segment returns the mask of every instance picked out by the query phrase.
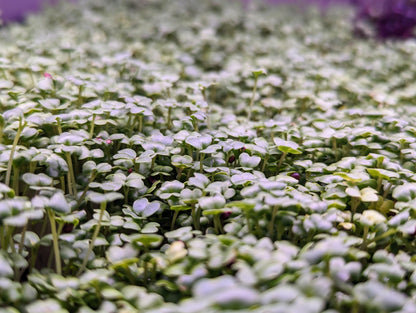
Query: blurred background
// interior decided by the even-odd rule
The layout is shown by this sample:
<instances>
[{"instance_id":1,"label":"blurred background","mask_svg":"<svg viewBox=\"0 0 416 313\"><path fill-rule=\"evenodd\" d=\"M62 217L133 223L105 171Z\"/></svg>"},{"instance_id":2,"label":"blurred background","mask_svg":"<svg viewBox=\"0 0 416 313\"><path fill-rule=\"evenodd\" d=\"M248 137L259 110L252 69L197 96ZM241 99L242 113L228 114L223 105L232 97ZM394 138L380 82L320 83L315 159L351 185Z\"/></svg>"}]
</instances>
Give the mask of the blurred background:
<instances>
[{"instance_id":1,"label":"blurred background","mask_svg":"<svg viewBox=\"0 0 416 313\"><path fill-rule=\"evenodd\" d=\"M5 23L13 21L22 21L27 14L36 12L41 10L45 6L52 5L61 0L0 0L0 11L2 11L2 19ZM305 5L310 4L317 5L321 7L326 7L331 4L338 3L347 3L351 0L264 0L267 2L275 4L280 4L280 3ZM77 0L64 0L67 1L71 1L75 2ZM251 0L242 0L248 2Z\"/></svg>"},{"instance_id":2,"label":"blurred background","mask_svg":"<svg viewBox=\"0 0 416 313\"><path fill-rule=\"evenodd\" d=\"M330 7L336 5L353 5L356 9L356 17L354 21L356 32L358 36L368 37L368 32L363 31L363 24L371 25L373 31L370 36L375 36L380 39L391 38L407 38L415 36L416 16L416 0L264 0L265 2L276 5L283 4L289 4L301 7L312 5L316 6L324 11ZM4 24L23 21L28 14L41 11L43 7L53 5L60 1L70 1L75 2L78 0L0 0L0 17ZM252 0L240 0L247 6ZM210 1L208 0L199 0L202 1Z\"/></svg>"},{"instance_id":3,"label":"blurred background","mask_svg":"<svg viewBox=\"0 0 416 313\"><path fill-rule=\"evenodd\" d=\"M45 6L49 6L57 3L61 0L0 0L0 10L1 14L0 16L4 23L10 23L8 22L19 21L17 22L23 21L26 15L32 13L38 12L42 10ZM75 2L77 0L64 0L69 1Z\"/></svg>"}]
</instances>

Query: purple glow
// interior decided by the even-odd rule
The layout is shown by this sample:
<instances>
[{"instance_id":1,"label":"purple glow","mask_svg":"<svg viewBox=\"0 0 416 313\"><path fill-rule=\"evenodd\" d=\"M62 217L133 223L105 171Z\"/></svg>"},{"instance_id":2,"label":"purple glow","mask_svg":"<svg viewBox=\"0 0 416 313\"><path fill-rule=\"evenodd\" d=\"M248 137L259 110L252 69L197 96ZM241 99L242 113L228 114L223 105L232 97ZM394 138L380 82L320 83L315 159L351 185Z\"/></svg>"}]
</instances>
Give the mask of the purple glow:
<instances>
[{"instance_id":1,"label":"purple glow","mask_svg":"<svg viewBox=\"0 0 416 313\"><path fill-rule=\"evenodd\" d=\"M4 22L22 21L27 14L32 13L39 11L46 6L54 4L58 2L58 0L0 0L0 4L1 18ZM75 0L67 0L70 1L77 1Z\"/></svg>"},{"instance_id":2,"label":"purple glow","mask_svg":"<svg viewBox=\"0 0 416 313\"><path fill-rule=\"evenodd\" d=\"M408 38L414 36L413 31L416 25L416 3L411 0L380 0L376 1L368 0L355 0L354 2L358 9L357 20L364 20L369 22L374 25L378 37L383 39L386 38Z\"/></svg>"}]
</instances>

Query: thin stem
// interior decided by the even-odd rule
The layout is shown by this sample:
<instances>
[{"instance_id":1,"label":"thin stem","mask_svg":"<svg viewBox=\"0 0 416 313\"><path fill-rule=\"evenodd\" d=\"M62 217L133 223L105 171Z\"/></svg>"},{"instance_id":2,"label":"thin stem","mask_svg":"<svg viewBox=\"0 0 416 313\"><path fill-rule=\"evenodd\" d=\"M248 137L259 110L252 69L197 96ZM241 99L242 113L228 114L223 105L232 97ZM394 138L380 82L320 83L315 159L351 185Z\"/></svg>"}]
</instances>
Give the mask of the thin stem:
<instances>
[{"instance_id":1,"label":"thin stem","mask_svg":"<svg viewBox=\"0 0 416 313\"><path fill-rule=\"evenodd\" d=\"M194 128L194 131L198 132L199 130L198 121L196 119L192 119L192 124Z\"/></svg>"},{"instance_id":2,"label":"thin stem","mask_svg":"<svg viewBox=\"0 0 416 313\"><path fill-rule=\"evenodd\" d=\"M13 160L17 145L21 135L22 131L26 124L26 121L24 124L21 117L19 120L19 124L17 132L14 139L10 154L7 170L5 183L8 187L10 185L10 181L12 168Z\"/></svg>"},{"instance_id":3,"label":"thin stem","mask_svg":"<svg viewBox=\"0 0 416 313\"><path fill-rule=\"evenodd\" d=\"M91 253L93 249L96 240L98 236L101 225L102 220L107 204L107 202L102 202L100 205L100 213L99 217L98 222L94 231L93 236L90 243L89 248L85 256L82 264L81 267L77 273L78 277L85 269Z\"/></svg>"},{"instance_id":4,"label":"thin stem","mask_svg":"<svg viewBox=\"0 0 416 313\"><path fill-rule=\"evenodd\" d=\"M283 153L278 163L277 167L277 171L279 172L282 164L287 154L287 152L283 152Z\"/></svg>"},{"instance_id":5,"label":"thin stem","mask_svg":"<svg viewBox=\"0 0 416 313\"><path fill-rule=\"evenodd\" d=\"M81 105L83 101L83 97L82 94L85 87L82 85L79 86L78 97L78 106L80 106Z\"/></svg>"},{"instance_id":6,"label":"thin stem","mask_svg":"<svg viewBox=\"0 0 416 313\"><path fill-rule=\"evenodd\" d=\"M96 170L94 170L93 173L92 173L88 183L85 188L83 192L77 201L77 203L76 207L79 207L81 203L85 197L89 189L89 185L93 182L96 176Z\"/></svg>"},{"instance_id":7,"label":"thin stem","mask_svg":"<svg viewBox=\"0 0 416 313\"><path fill-rule=\"evenodd\" d=\"M132 127L131 123L132 119L132 114L130 113L128 117L127 123L127 127L129 134L129 138L132 134Z\"/></svg>"},{"instance_id":8,"label":"thin stem","mask_svg":"<svg viewBox=\"0 0 416 313\"><path fill-rule=\"evenodd\" d=\"M0 224L0 245L1 249L5 250L5 227L7 226L1 226Z\"/></svg>"},{"instance_id":9,"label":"thin stem","mask_svg":"<svg viewBox=\"0 0 416 313\"><path fill-rule=\"evenodd\" d=\"M58 135L61 135L62 134L62 130L61 121L59 117L57 119L56 117L57 125L57 129Z\"/></svg>"},{"instance_id":10,"label":"thin stem","mask_svg":"<svg viewBox=\"0 0 416 313\"><path fill-rule=\"evenodd\" d=\"M389 229L389 230L382 234L378 236L373 238L373 239L367 241L367 245L369 243L375 242L382 239L387 237L393 234L398 230L395 229Z\"/></svg>"},{"instance_id":11,"label":"thin stem","mask_svg":"<svg viewBox=\"0 0 416 313\"><path fill-rule=\"evenodd\" d=\"M265 157L264 157L262 166L261 170L264 174L265 170L269 157L268 153Z\"/></svg>"},{"instance_id":12,"label":"thin stem","mask_svg":"<svg viewBox=\"0 0 416 313\"><path fill-rule=\"evenodd\" d=\"M48 207L47 211L51 227L51 229L53 240L53 246L54 250L56 267L56 271L58 275L61 275L62 270L61 269L61 262L59 249L58 238L58 234L56 229L55 216L54 211Z\"/></svg>"},{"instance_id":13,"label":"thin stem","mask_svg":"<svg viewBox=\"0 0 416 313\"><path fill-rule=\"evenodd\" d=\"M1 229L1 246L3 250L7 252L9 243L8 241L8 237L9 227L8 225L4 225Z\"/></svg>"},{"instance_id":14,"label":"thin stem","mask_svg":"<svg viewBox=\"0 0 416 313\"><path fill-rule=\"evenodd\" d=\"M65 193L65 187L66 189L65 180L64 176L60 176L60 180L61 186L62 191Z\"/></svg>"},{"instance_id":15,"label":"thin stem","mask_svg":"<svg viewBox=\"0 0 416 313\"><path fill-rule=\"evenodd\" d=\"M64 225L64 223L59 223L59 225L57 231L58 236L61 235Z\"/></svg>"},{"instance_id":16,"label":"thin stem","mask_svg":"<svg viewBox=\"0 0 416 313\"><path fill-rule=\"evenodd\" d=\"M278 207L276 206L274 206L272 210L272 215L270 221L268 225L268 230L269 236L272 240L273 239L274 229L275 219L277 212Z\"/></svg>"},{"instance_id":17,"label":"thin stem","mask_svg":"<svg viewBox=\"0 0 416 313\"><path fill-rule=\"evenodd\" d=\"M142 133L143 127L143 115L139 115L139 124L138 129L139 133Z\"/></svg>"},{"instance_id":18,"label":"thin stem","mask_svg":"<svg viewBox=\"0 0 416 313\"><path fill-rule=\"evenodd\" d=\"M360 203L360 198L356 197L353 197L351 200L351 220L353 220L353 217L356 212L356 210L358 207Z\"/></svg>"},{"instance_id":19,"label":"thin stem","mask_svg":"<svg viewBox=\"0 0 416 313\"><path fill-rule=\"evenodd\" d=\"M202 153L200 155L200 173L203 173L203 162L205 155L206 154Z\"/></svg>"},{"instance_id":20,"label":"thin stem","mask_svg":"<svg viewBox=\"0 0 416 313\"><path fill-rule=\"evenodd\" d=\"M167 129L171 129L172 125L172 119L171 121L172 111L172 107L170 107L168 108L167 123Z\"/></svg>"},{"instance_id":21,"label":"thin stem","mask_svg":"<svg viewBox=\"0 0 416 313\"><path fill-rule=\"evenodd\" d=\"M0 145L3 141L4 127L4 125L0 125ZM0 122L1 124L1 120Z\"/></svg>"},{"instance_id":22,"label":"thin stem","mask_svg":"<svg viewBox=\"0 0 416 313\"><path fill-rule=\"evenodd\" d=\"M69 193L73 194L75 197L77 192L75 182L75 177L73 167L72 158L70 153L66 151L65 155L67 160L68 168L68 187Z\"/></svg>"},{"instance_id":23,"label":"thin stem","mask_svg":"<svg viewBox=\"0 0 416 313\"><path fill-rule=\"evenodd\" d=\"M256 75L255 80L253 90L252 96L250 100L249 107L248 120L251 120L252 110L253 105L256 93L258 78Z\"/></svg>"},{"instance_id":24,"label":"thin stem","mask_svg":"<svg viewBox=\"0 0 416 313\"><path fill-rule=\"evenodd\" d=\"M24 242L27 229L27 223L23 228L21 234L21 239L19 245L18 253L21 254L23 250Z\"/></svg>"},{"instance_id":25,"label":"thin stem","mask_svg":"<svg viewBox=\"0 0 416 313\"><path fill-rule=\"evenodd\" d=\"M277 230L277 240L281 240L283 236L284 232L284 228L282 227L278 227ZM281 224L280 226L282 226Z\"/></svg>"},{"instance_id":26,"label":"thin stem","mask_svg":"<svg viewBox=\"0 0 416 313\"><path fill-rule=\"evenodd\" d=\"M332 137L332 148L334 153L335 159L336 160L340 159L339 158L339 152L337 148L337 142L335 137Z\"/></svg>"},{"instance_id":27,"label":"thin stem","mask_svg":"<svg viewBox=\"0 0 416 313\"><path fill-rule=\"evenodd\" d=\"M93 114L90 128L89 138L92 139L93 137L95 125L95 122L96 116L97 115Z\"/></svg>"},{"instance_id":28,"label":"thin stem","mask_svg":"<svg viewBox=\"0 0 416 313\"><path fill-rule=\"evenodd\" d=\"M144 284L147 285L148 283L148 262L145 260L143 260L144 276L143 274Z\"/></svg>"},{"instance_id":29,"label":"thin stem","mask_svg":"<svg viewBox=\"0 0 416 313\"><path fill-rule=\"evenodd\" d=\"M379 193L381 192L382 184L382 177L378 177L377 182L377 192Z\"/></svg>"},{"instance_id":30,"label":"thin stem","mask_svg":"<svg viewBox=\"0 0 416 313\"><path fill-rule=\"evenodd\" d=\"M199 208L198 209L196 208L194 202L192 205L192 209L191 214L193 219L193 223L196 230L200 230L200 216L201 212Z\"/></svg>"},{"instance_id":31,"label":"thin stem","mask_svg":"<svg viewBox=\"0 0 416 313\"><path fill-rule=\"evenodd\" d=\"M14 246L12 235L14 231L14 227L8 227L7 230L6 234L7 238L7 245L10 246L12 252L14 253L16 252L15 245Z\"/></svg>"},{"instance_id":32,"label":"thin stem","mask_svg":"<svg viewBox=\"0 0 416 313\"><path fill-rule=\"evenodd\" d=\"M15 193L15 195L19 196L19 180L20 170L18 166L13 165L13 173L14 171L13 178L13 189Z\"/></svg>"},{"instance_id":33,"label":"thin stem","mask_svg":"<svg viewBox=\"0 0 416 313\"><path fill-rule=\"evenodd\" d=\"M67 178L68 192L69 194L73 194L72 189L73 191L72 187L71 176L68 171Z\"/></svg>"},{"instance_id":34,"label":"thin stem","mask_svg":"<svg viewBox=\"0 0 416 313\"><path fill-rule=\"evenodd\" d=\"M367 240L369 228L369 226L364 226L363 235L363 241L361 247L362 249L366 249L367 245Z\"/></svg>"},{"instance_id":35,"label":"thin stem","mask_svg":"<svg viewBox=\"0 0 416 313\"><path fill-rule=\"evenodd\" d=\"M177 174L176 179L179 180L180 180L180 178L182 174L184 168L181 167L177 169Z\"/></svg>"},{"instance_id":36,"label":"thin stem","mask_svg":"<svg viewBox=\"0 0 416 313\"><path fill-rule=\"evenodd\" d=\"M128 186L123 186L124 197L125 203L126 204L128 204L129 188Z\"/></svg>"},{"instance_id":37,"label":"thin stem","mask_svg":"<svg viewBox=\"0 0 416 313\"><path fill-rule=\"evenodd\" d=\"M359 303L355 302L352 304L351 311L351 313L358 313L360 312L360 308Z\"/></svg>"},{"instance_id":38,"label":"thin stem","mask_svg":"<svg viewBox=\"0 0 416 313\"><path fill-rule=\"evenodd\" d=\"M178 218L179 211L177 210L175 210L172 220L171 225L171 230L173 230L176 222L177 216Z\"/></svg>"},{"instance_id":39,"label":"thin stem","mask_svg":"<svg viewBox=\"0 0 416 313\"><path fill-rule=\"evenodd\" d=\"M385 189L383 195L383 200L386 199L386 198L392 187L393 186L392 183L389 183Z\"/></svg>"},{"instance_id":40,"label":"thin stem","mask_svg":"<svg viewBox=\"0 0 416 313\"><path fill-rule=\"evenodd\" d=\"M210 129L211 129L210 114L210 108L206 95L206 88L204 88L206 87L202 88L201 92L203 96L204 101L207 103L207 111L206 109L207 117L207 128Z\"/></svg>"},{"instance_id":41,"label":"thin stem","mask_svg":"<svg viewBox=\"0 0 416 313\"><path fill-rule=\"evenodd\" d=\"M35 81L36 81L34 76L33 71L29 70L28 71L31 81L31 88L34 88L36 84Z\"/></svg>"},{"instance_id":42,"label":"thin stem","mask_svg":"<svg viewBox=\"0 0 416 313\"><path fill-rule=\"evenodd\" d=\"M217 234L221 234L225 232L224 231L221 223L220 217L221 216L217 214L215 215L214 216L214 226Z\"/></svg>"},{"instance_id":43,"label":"thin stem","mask_svg":"<svg viewBox=\"0 0 416 313\"><path fill-rule=\"evenodd\" d=\"M247 227L249 233L251 233L251 225L249 215L246 213L245 215Z\"/></svg>"},{"instance_id":44,"label":"thin stem","mask_svg":"<svg viewBox=\"0 0 416 313\"><path fill-rule=\"evenodd\" d=\"M39 246L37 246L33 248L32 247L31 252L29 268L29 272L31 272L31 271L34 267L36 263L37 256L38 254Z\"/></svg>"},{"instance_id":45,"label":"thin stem","mask_svg":"<svg viewBox=\"0 0 416 313\"><path fill-rule=\"evenodd\" d=\"M192 172L192 168L188 168L186 179L186 180L190 180L189 179L191 176Z\"/></svg>"},{"instance_id":46,"label":"thin stem","mask_svg":"<svg viewBox=\"0 0 416 313\"><path fill-rule=\"evenodd\" d=\"M151 170L152 172L155 164L155 162L157 155L156 155L152 158L151 164L151 168L150 168Z\"/></svg>"}]
</instances>

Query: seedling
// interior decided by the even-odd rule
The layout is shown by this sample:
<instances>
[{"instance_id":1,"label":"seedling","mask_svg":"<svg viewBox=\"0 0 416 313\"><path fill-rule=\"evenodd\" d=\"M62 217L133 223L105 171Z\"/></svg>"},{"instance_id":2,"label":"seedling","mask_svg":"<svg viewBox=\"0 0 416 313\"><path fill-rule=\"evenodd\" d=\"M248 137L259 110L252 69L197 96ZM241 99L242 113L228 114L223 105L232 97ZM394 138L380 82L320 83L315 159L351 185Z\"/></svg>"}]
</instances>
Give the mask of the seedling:
<instances>
[{"instance_id":1,"label":"seedling","mask_svg":"<svg viewBox=\"0 0 416 313\"><path fill-rule=\"evenodd\" d=\"M248 120L251 121L253 106L256 95L257 88L258 78L263 75L267 75L267 73L265 70L261 69L253 71L252 70L252 75L254 78L254 84L252 94L252 96L249 103Z\"/></svg>"}]
</instances>

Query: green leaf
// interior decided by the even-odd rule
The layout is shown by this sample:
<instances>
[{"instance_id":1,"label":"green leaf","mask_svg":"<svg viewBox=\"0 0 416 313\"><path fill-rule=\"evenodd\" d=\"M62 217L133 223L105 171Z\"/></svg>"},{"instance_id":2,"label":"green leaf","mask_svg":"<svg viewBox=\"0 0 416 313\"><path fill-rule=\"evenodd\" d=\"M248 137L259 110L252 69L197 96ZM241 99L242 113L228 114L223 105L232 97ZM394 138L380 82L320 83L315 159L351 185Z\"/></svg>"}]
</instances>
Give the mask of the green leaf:
<instances>
[{"instance_id":1,"label":"green leaf","mask_svg":"<svg viewBox=\"0 0 416 313\"><path fill-rule=\"evenodd\" d=\"M156 222L148 222L150 223L146 223L141 230L141 233L146 234L157 233L159 230L160 224Z\"/></svg>"},{"instance_id":2,"label":"green leaf","mask_svg":"<svg viewBox=\"0 0 416 313\"><path fill-rule=\"evenodd\" d=\"M92 171L96 170L96 166L97 167L95 162L91 160L88 161L83 164L82 171L87 174L92 172Z\"/></svg>"},{"instance_id":3,"label":"green leaf","mask_svg":"<svg viewBox=\"0 0 416 313\"><path fill-rule=\"evenodd\" d=\"M64 195L60 192L56 192L50 199L48 203L48 207L55 211L55 212L63 214L67 214L71 212L71 208L68 203Z\"/></svg>"},{"instance_id":4,"label":"green leaf","mask_svg":"<svg viewBox=\"0 0 416 313\"><path fill-rule=\"evenodd\" d=\"M132 173L127 176L127 180L125 185L129 187L137 189L141 189L146 188L146 187L143 181L143 176L139 174L135 173Z\"/></svg>"},{"instance_id":5,"label":"green leaf","mask_svg":"<svg viewBox=\"0 0 416 313\"><path fill-rule=\"evenodd\" d=\"M361 197L360 195L360 197L362 202L377 202L378 200L377 191L374 189L370 187L366 187L366 188L360 190Z\"/></svg>"},{"instance_id":6,"label":"green leaf","mask_svg":"<svg viewBox=\"0 0 416 313\"><path fill-rule=\"evenodd\" d=\"M138 250L136 249L132 246L128 244L123 247L113 246L112 246L107 250L106 255L107 259L111 264L116 265L122 265L122 264L126 265L137 260Z\"/></svg>"},{"instance_id":7,"label":"green leaf","mask_svg":"<svg viewBox=\"0 0 416 313\"><path fill-rule=\"evenodd\" d=\"M174 211L184 211L192 209L192 207L187 205L172 205L174 206L170 206L170 209Z\"/></svg>"},{"instance_id":8,"label":"green leaf","mask_svg":"<svg viewBox=\"0 0 416 313\"><path fill-rule=\"evenodd\" d=\"M10 198L13 198L15 194L13 189L6 185L2 183L0 183L0 199L4 198L3 197L3 195L5 195Z\"/></svg>"},{"instance_id":9,"label":"green leaf","mask_svg":"<svg viewBox=\"0 0 416 313\"><path fill-rule=\"evenodd\" d=\"M338 176L349 182L353 183L357 183L362 181L362 180L367 178L366 176L361 174L362 173L351 173L341 172L337 172L332 175L334 175Z\"/></svg>"},{"instance_id":10,"label":"green leaf","mask_svg":"<svg viewBox=\"0 0 416 313\"><path fill-rule=\"evenodd\" d=\"M390 288L379 282L375 280L371 280L366 282L357 284L354 288L353 291L354 298L361 304L374 309L381 311L393 312L402 308L406 302L406 298L404 294L400 292Z\"/></svg>"},{"instance_id":11,"label":"green leaf","mask_svg":"<svg viewBox=\"0 0 416 313\"><path fill-rule=\"evenodd\" d=\"M402 233L408 236L412 236L410 237L413 238L416 230L416 220L414 219L408 221L402 225L398 227L398 230Z\"/></svg>"},{"instance_id":12,"label":"green leaf","mask_svg":"<svg viewBox=\"0 0 416 313\"><path fill-rule=\"evenodd\" d=\"M172 231L170 231L165 233L164 236L169 239L174 239L186 241L188 239L192 238L192 227L190 226L185 226Z\"/></svg>"},{"instance_id":13,"label":"green leaf","mask_svg":"<svg viewBox=\"0 0 416 313\"><path fill-rule=\"evenodd\" d=\"M11 265L8 260L4 257L2 253L0 253L0 277L9 277L13 276L14 272Z\"/></svg>"},{"instance_id":14,"label":"green leaf","mask_svg":"<svg viewBox=\"0 0 416 313\"><path fill-rule=\"evenodd\" d=\"M388 180L394 179L398 179L400 176L398 173L390 171L384 169L376 168L366 168L367 171L371 176Z\"/></svg>"},{"instance_id":15,"label":"green leaf","mask_svg":"<svg viewBox=\"0 0 416 313\"><path fill-rule=\"evenodd\" d=\"M273 140L275 144L281 152L295 154L301 154L302 152L298 149L299 147L300 146L296 143L292 141L288 141L278 138L273 138Z\"/></svg>"},{"instance_id":16,"label":"green leaf","mask_svg":"<svg viewBox=\"0 0 416 313\"><path fill-rule=\"evenodd\" d=\"M237 174L232 176L230 180L235 185L245 185L249 183L254 181L256 178L253 174L249 173L243 173L241 174Z\"/></svg>"},{"instance_id":17,"label":"green leaf","mask_svg":"<svg viewBox=\"0 0 416 313\"><path fill-rule=\"evenodd\" d=\"M105 202L112 202L121 199L125 198L124 197L123 195L117 192L111 192L103 194L102 193L92 192L92 191L87 194L87 199L92 202L95 203L99 204Z\"/></svg>"},{"instance_id":18,"label":"green leaf","mask_svg":"<svg viewBox=\"0 0 416 313\"><path fill-rule=\"evenodd\" d=\"M345 191L348 196L352 197L361 198L361 193L358 187L357 186L353 186L351 187L347 187Z\"/></svg>"},{"instance_id":19,"label":"green leaf","mask_svg":"<svg viewBox=\"0 0 416 313\"><path fill-rule=\"evenodd\" d=\"M61 304L56 300L52 299L48 299L46 300L38 300L28 305L26 308L27 313L68 313L67 309L62 308Z\"/></svg>"},{"instance_id":20,"label":"green leaf","mask_svg":"<svg viewBox=\"0 0 416 313\"><path fill-rule=\"evenodd\" d=\"M206 210L219 209L224 207L226 202L225 198L221 195L214 195L216 196L206 197L201 197L198 201L200 207L204 210Z\"/></svg>"},{"instance_id":21,"label":"green leaf","mask_svg":"<svg viewBox=\"0 0 416 313\"><path fill-rule=\"evenodd\" d=\"M40 240L39 235L31 231L26 231L24 239L24 246L30 248L36 247L39 244ZM21 240L22 234L17 234L13 237L16 242L20 242Z\"/></svg>"},{"instance_id":22,"label":"green leaf","mask_svg":"<svg viewBox=\"0 0 416 313\"><path fill-rule=\"evenodd\" d=\"M190 186L194 186L201 189L202 191L210 182L210 181L205 175L198 173L194 173L194 176L190 178L189 177L188 185Z\"/></svg>"},{"instance_id":23,"label":"green leaf","mask_svg":"<svg viewBox=\"0 0 416 313\"><path fill-rule=\"evenodd\" d=\"M182 259L186 256L188 252L185 247L185 244L181 241L174 241L165 252L167 258L170 263L174 263Z\"/></svg>"},{"instance_id":24,"label":"green leaf","mask_svg":"<svg viewBox=\"0 0 416 313\"><path fill-rule=\"evenodd\" d=\"M8 217L3 220L3 223L6 225L14 227L22 227L26 225L28 221L28 219L25 215L21 214L17 215Z\"/></svg>"},{"instance_id":25,"label":"green leaf","mask_svg":"<svg viewBox=\"0 0 416 313\"><path fill-rule=\"evenodd\" d=\"M138 235L131 236L131 241L136 244L142 245L146 247L155 247L159 246L162 242L163 241L163 237L161 235L155 234L136 234Z\"/></svg>"},{"instance_id":26,"label":"green leaf","mask_svg":"<svg viewBox=\"0 0 416 313\"><path fill-rule=\"evenodd\" d=\"M211 144L212 140L212 137L209 135L201 135L197 134L199 135L191 135L185 139L185 142L189 145L198 150L201 150L207 147Z\"/></svg>"},{"instance_id":27,"label":"green leaf","mask_svg":"<svg viewBox=\"0 0 416 313\"><path fill-rule=\"evenodd\" d=\"M206 216L212 215L216 215L227 212L230 212L230 209L226 208L220 208L218 209L207 209L202 212L203 215Z\"/></svg>"},{"instance_id":28,"label":"green leaf","mask_svg":"<svg viewBox=\"0 0 416 313\"><path fill-rule=\"evenodd\" d=\"M150 203L149 202L146 198L136 200L133 204L133 210L138 214L144 217L148 217L156 213L160 208L160 203L155 201L154 201Z\"/></svg>"},{"instance_id":29,"label":"green leaf","mask_svg":"<svg viewBox=\"0 0 416 313\"><path fill-rule=\"evenodd\" d=\"M386 221L386 219L382 214L377 211L373 210L365 210L362 214L360 218L360 221L363 225L370 226L376 225L382 223Z\"/></svg>"},{"instance_id":30,"label":"green leaf","mask_svg":"<svg viewBox=\"0 0 416 313\"><path fill-rule=\"evenodd\" d=\"M256 78L258 78L258 77L263 75L267 75L267 70L263 69L257 69L252 71L252 75Z\"/></svg>"},{"instance_id":31,"label":"green leaf","mask_svg":"<svg viewBox=\"0 0 416 313\"><path fill-rule=\"evenodd\" d=\"M119 151L118 152L118 153L114 155L114 159L126 158L127 159L135 159L136 157L136 152L134 150L127 148L128 149L123 149Z\"/></svg>"},{"instance_id":32,"label":"green leaf","mask_svg":"<svg viewBox=\"0 0 416 313\"><path fill-rule=\"evenodd\" d=\"M392 194L393 198L399 201L408 202L411 200L416 198L416 183L406 183L404 184L399 186L394 189Z\"/></svg>"},{"instance_id":33,"label":"green leaf","mask_svg":"<svg viewBox=\"0 0 416 313\"><path fill-rule=\"evenodd\" d=\"M53 179L45 174L42 173L38 174L28 173L26 173L22 175L22 178L25 183L29 185L40 186L51 186L53 181Z\"/></svg>"},{"instance_id":34,"label":"green leaf","mask_svg":"<svg viewBox=\"0 0 416 313\"><path fill-rule=\"evenodd\" d=\"M100 173L107 173L111 171L112 169L111 165L107 163L99 163L96 168L97 172Z\"/></svg>"},{"instance_id":35,"label":"green leaf","mask_svg":"<svg viewBox=\"0 0 416 313\"><path fill-rule=\"evenodd\" d=\"M215 302L221 307L233 309L249 308L259 302L259 293L255 290L251 288L243 286L237 286L232 288L224 290L218 293L215 297Z\"/></svg>"},{"instance_id":36,"label":"green leaf","mask_svg":"<svg viewBox=\"0 0 416 313\"><path fill-rule=\"evenodd\" d=\"M173 155L171 158L172 165L179 168L187 168L192 166L193 162L193 158L187 155Z\"/></svg>"},{"instance_id":37,"label":"green leaf","mask_svg":"<svg viewBox=\"0 0 416 313\"><path fill-rule=\"evenodd\" d=\"M244 152L245 153L240 154L239 159L240 165L243 167L255 168L261 162L261 158L258 156L251 156Z\"/></svg>"},{"instance_id":38,"label":"green leaf","mask_svg":"<svg viewBox=\"0 0 416 313\"><path fill-rule=\"evenodd\" d=\"M163 183L159 190L164 193L179 193L184 188L184 184L182 182L176 180Z\"/></svg>"},{"instance_id":39,"label":"green leaf","mask_svg":"<svg viewBox=\"0 0 416 313\"><path fill-rule=\"evenodd\" d=\"M254 209L255 205L255 203L247 201L232 201L234 202L230 202L225 206L228 207L235 207L244 210L249 210L247 211Z\"/></svg>"}]
</instances>

